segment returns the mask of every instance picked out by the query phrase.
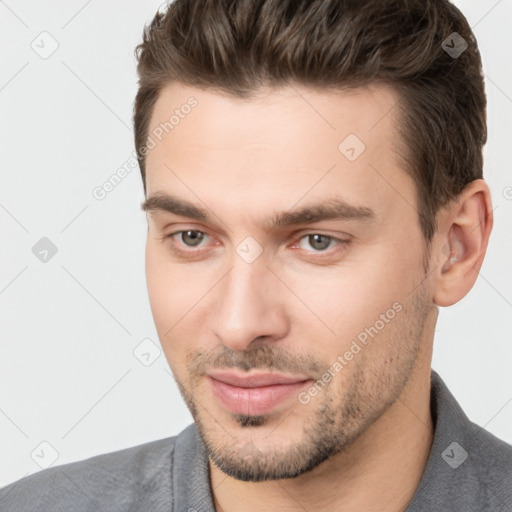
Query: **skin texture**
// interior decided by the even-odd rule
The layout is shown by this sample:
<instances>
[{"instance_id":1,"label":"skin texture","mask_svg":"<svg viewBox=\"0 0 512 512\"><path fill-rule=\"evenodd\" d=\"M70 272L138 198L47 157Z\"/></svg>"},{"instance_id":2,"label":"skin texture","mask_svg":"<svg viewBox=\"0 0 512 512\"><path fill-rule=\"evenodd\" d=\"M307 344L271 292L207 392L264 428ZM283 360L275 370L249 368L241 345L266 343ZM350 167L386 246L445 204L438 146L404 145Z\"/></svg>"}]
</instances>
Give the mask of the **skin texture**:
<instances>
[{"instance_id":1,"label":"skin texture","mask_svg":"<svg viewBox=\"0 0 512 512\"><path fill-rule=\"evenodd\" d=\"M335 93L294 85L261 91L255 99L245 100L176 83L163 89L153 113L150 132L193 96L198 103L147 155L147 197L163 192L192 203L211 214L207 222L155 209L148 212L146 270L149 298L159 338L172 371L210 455L210 482L217 511L298 510L404 510L416 491L427 461L434 433L429 405L432 346L438 307L456 303L472 288L481 265L492 225L492 211L488 187L482 179L470 183L457 200L439 211L437 233L427 249L418 220L415 184L402 168L397 153L397 94L384 84ZM228 368L243 375L266 371L305 376L314 383L331 368L331 379L307 402L296 393L264 415L233 414L219 402L205 373ZM325 220L309 224L269 228L269 220L278 212L287 212L334 198L374 211L373 218ZM352 162L337 147L350 134L356 134L366 149ZM374 326L373 334L350 359L344 356L364 330ZM236 250L250 236L249 254L263 250L250 264Z\"/></svg>"}]
</instances>

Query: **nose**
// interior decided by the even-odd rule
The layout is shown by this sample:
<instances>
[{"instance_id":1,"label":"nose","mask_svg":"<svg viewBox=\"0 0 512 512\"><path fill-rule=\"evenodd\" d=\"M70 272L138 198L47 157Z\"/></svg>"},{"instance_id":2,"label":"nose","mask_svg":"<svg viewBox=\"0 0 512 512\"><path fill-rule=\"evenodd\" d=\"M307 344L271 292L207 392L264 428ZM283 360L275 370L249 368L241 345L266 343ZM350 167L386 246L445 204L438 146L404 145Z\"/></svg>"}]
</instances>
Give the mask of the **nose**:
<instances>
[{"instance_id":1,"label":"nose","mask_svg":"<svg viewBox=\"0 0 512 512\"><path fill-rule=\"evenodd\" d=\"M215 299L215 313L212 317L214 333L227 348L241 351L246 350L258 339L269 339L276 340L284 337L288 328L288 321L285 313L283 285L267 266L263 258L259 258L252 263L248 263L235 254L232 267L217 288L217 293Z\"/></svg>"}]
</instances>

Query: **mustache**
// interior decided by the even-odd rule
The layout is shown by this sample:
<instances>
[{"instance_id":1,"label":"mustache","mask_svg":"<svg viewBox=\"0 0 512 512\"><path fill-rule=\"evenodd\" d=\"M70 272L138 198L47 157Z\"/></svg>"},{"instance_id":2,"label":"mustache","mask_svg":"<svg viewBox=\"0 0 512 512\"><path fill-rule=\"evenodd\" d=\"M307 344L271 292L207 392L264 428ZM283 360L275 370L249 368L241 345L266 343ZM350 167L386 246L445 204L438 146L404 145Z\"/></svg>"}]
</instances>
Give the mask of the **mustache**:
<instances>
[{"instance_id":1,"label":"mustache","mask_svg":"<svg viewBox=\"0 0 512 512\"><path fill-rule=\"evenodd\" d=\"M248 372L253 369L269 370L286 373L304 373L319 378L325 372L329 365L310 355L294 354L285 351L280 347L265 345L261 345L250 350L244 351L237 351L225 346L221 348L206 352L195 352L187 354L187 365L191 378L201 377L213 369L237 368Z\"/></svg>"}]
</instances>

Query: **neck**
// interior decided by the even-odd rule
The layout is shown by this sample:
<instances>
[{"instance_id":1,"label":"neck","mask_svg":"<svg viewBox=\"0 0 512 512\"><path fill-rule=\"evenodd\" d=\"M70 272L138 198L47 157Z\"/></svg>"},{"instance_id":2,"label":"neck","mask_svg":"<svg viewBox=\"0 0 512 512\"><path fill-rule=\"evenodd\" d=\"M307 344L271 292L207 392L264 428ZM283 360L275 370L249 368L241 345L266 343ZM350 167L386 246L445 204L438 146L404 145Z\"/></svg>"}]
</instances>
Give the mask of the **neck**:
<instances>
[{"instance_id":1,"label":"neck","mask_svg":"<svg viewBox=\"0 0 512 512\"><path fill-rule=\"evenodd\" d=\"M411 500L419 484L429 456L433 439L433 426L430 408L430 357L424 354L417 359L412 373L401 394L394 404L349 447L311 471L296 478L263 482L243 482L226 475L210 462L210 477L213 500L217 512L253 512L273 510L279 507L289 511L326 511L343 510L348 512L364 510L390 512L403 511Z\"/></svg>"}]
</instances>

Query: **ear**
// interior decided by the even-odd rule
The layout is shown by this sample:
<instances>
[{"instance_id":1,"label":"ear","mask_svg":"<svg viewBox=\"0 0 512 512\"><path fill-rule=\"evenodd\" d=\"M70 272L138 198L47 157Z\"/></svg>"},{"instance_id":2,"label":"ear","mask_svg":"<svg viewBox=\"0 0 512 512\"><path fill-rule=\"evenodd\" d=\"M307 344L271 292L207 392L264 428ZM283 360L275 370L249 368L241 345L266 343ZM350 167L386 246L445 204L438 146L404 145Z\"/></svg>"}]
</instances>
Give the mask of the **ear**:
<instances>
[{"instance_id":1,"label":"ear","mask_svg":"<svg viewBox=\"0 0 512 512\"><path fill-rule=\"evenodd\" d=\"M435 275L433 281L435 285L433 299L438 306L450 306L462 299L473 287L484 259L493 223L493 214L489 187L483 179L477 179L468 184L457 198L451 201L448 206L439 212L438 225L438 235L434 250L438 252L438 264L434 271Z\"/></svg>"}]
</instances>

